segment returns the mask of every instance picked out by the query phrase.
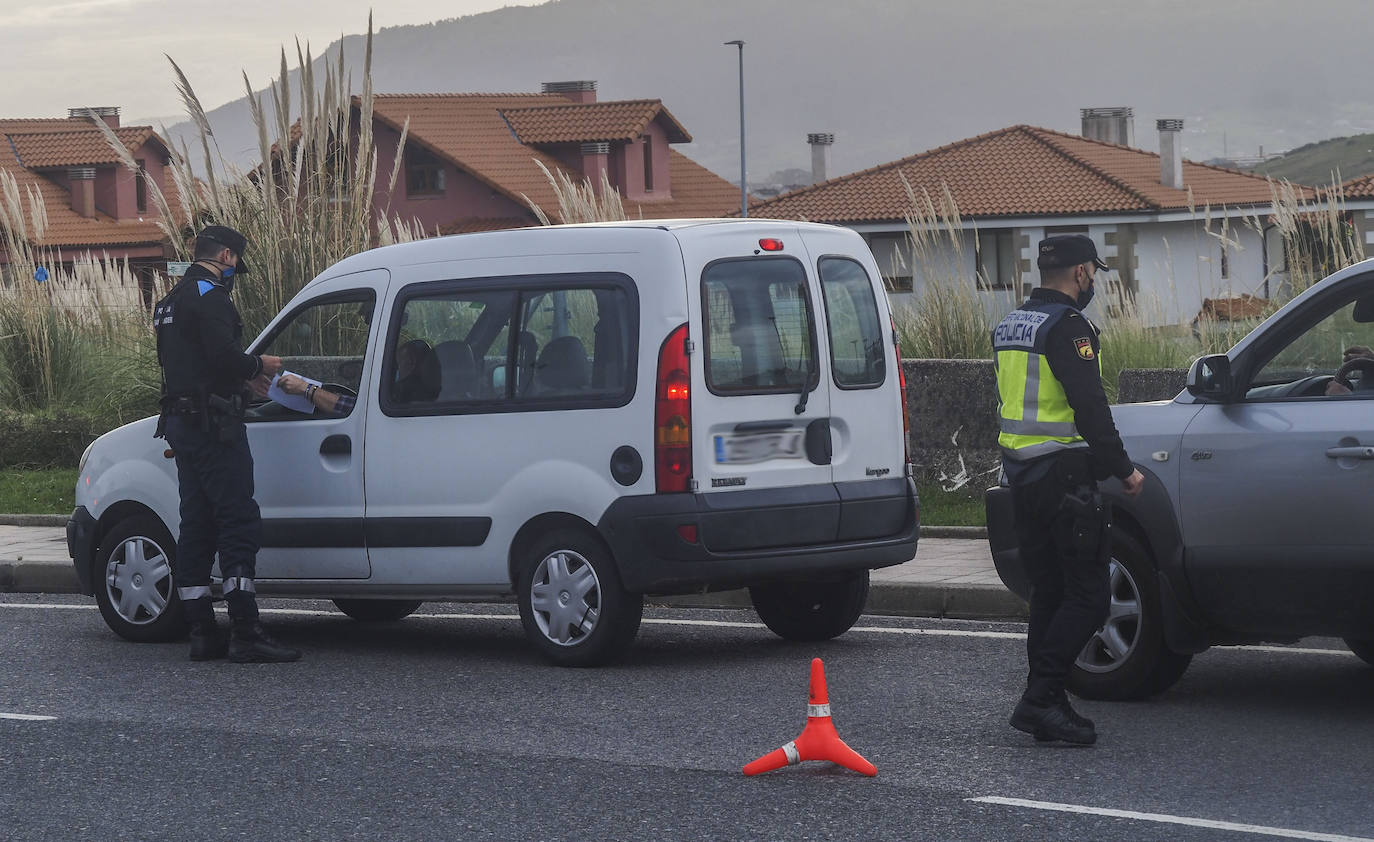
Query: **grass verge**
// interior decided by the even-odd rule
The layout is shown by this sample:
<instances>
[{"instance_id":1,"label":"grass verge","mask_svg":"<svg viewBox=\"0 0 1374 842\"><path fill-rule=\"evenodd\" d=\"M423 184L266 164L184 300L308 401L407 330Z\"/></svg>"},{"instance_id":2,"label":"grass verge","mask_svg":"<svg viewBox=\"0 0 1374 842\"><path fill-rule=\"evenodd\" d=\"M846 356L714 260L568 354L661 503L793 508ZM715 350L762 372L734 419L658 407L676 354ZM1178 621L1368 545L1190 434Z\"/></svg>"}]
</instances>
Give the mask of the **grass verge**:
<instances>
[{"instance_id":1,"label":"grass verge","mask_svg":"<svg viewBox=\"0 0 1374 842\"><path fill-rule=\"evenodd\" d=\"M926 526L986 526L986 519L984 505L982 499L974 499L961 492L945 492L937 484L918 484L920 505L921 525Z\"/></svg>"},{"instance_id":2,"label":"grass verge","mask_svg":"<svg viewBox=\"0 0 1374 842\"><path fill-rule=\"evenodd\" d=\"M69 515L74 507L74 493L78 470L65 468L33 470L6 470L0 473L0 512L8 514L58 514Z\"/></svg>"}]
</instances>

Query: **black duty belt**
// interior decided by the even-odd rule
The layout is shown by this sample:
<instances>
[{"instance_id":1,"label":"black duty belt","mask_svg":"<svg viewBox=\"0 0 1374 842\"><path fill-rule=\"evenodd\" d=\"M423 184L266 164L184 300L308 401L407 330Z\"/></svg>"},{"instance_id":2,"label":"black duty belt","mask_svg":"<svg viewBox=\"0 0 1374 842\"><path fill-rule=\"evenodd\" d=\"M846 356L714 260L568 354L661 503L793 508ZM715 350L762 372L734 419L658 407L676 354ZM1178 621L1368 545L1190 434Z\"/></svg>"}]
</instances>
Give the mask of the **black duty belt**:
<instances>
[{"instance_id":1,"label":"black duty belt","mask_svg":"<svg viewBox=\"0 0 1374 842\"><path fill-rule=\"evenodd\" d=\"M183 396L166 399L163 408L165 415L178 416L198 415L203 411L200 403L194 396Z\"/></svg>"}]
</instances>

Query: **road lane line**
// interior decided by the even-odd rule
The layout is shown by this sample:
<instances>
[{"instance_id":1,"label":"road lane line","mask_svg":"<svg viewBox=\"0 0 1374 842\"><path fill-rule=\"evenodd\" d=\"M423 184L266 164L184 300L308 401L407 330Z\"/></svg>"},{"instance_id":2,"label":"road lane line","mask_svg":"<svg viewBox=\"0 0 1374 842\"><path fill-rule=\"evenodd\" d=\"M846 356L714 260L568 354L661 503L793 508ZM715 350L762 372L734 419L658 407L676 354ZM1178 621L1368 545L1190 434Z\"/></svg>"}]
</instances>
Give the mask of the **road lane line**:
<instances>
[{"instance_id":1,"label":"road lane line","mask_svg":"<svg viewBox=\"0 0 1374 842\"><path fill-rule=\"evenodd\" d=\"M54 721L57 717L49 716L14 713L6 713L0 712L0 719L27 721Z\"/></svg>"},{"instance_id":2,"label":"road lane line","mask_svg":"<svg viewBox=\"0 0 1374 842\"><path fill-rule=\"evenodd\" d=\"M970 802L1118 818L1189 826L1320 842L1374 842L1372 838L1264 826L1190 817L1104 808L992 796L964 799Z\"/></svg>"},{"instance_id":3,"label":"road lane line","mask_svg":"<svg viewBox=\"0 0 1374 842\"><path fill-rule=\"evenodd\" d=\"M991 639L1025 640L1025 633L976 630L854 626L849 632L922 636L965 637ZM1357 657L1349 650L1258 645L1216 647L1219 651L1238 650L1284 654L1322 655L1348 657ZM766 629L762 623L753 622L662 618L643 618L642 623L649 624L748 629ZM472 620L519 620L519 614L441 613L415 613L412 618ZM89 610L96 610L98 606L88 604L8 603L0 602L0 608ZM262 608L261 613L294 616L337 617L343 616L340 611L279 608Z\"/></svg>"}]
</instances>

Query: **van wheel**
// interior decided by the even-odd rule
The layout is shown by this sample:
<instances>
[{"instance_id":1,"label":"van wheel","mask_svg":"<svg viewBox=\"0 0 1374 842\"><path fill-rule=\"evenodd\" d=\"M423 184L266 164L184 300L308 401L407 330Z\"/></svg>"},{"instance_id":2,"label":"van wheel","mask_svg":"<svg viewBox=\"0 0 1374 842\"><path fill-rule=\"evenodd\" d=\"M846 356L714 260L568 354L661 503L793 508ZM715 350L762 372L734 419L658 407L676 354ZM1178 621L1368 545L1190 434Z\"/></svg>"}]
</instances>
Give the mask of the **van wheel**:
<instances>
[{"instance_id":1,"label":"van wheel","mask_svg":"<svg viewBox=\"0 0 1374 842\"><path fill-rule=\"evenodd\" d=\"M1163 636L1161 603L1156 570L1147 552L1127 533L1113 528L1109 578L1110 586L1110 605L1107 619L1080 653L1070 672L1068 688L1082 698L1105 700L1142 699L1164 691L1180 678L1191 661L1191 654L1180 654L1168 649Z\"/></svg>"},{"instance_id":2,"label":"van wheel","mask_svg":"<svg viewBox=\"0 0 1374 842\"><path fill-rule=\"evenodd\" d=\"M869 591L870 577L867 569L845 575L841 581L793 581L754 586L749 591L755 610L768 628L782 638L794 641L823 641L839 636L851 628L863 612Z\"/></svg>"},{"instance_id":3,"label":"van wheel","mask_svg":"<svg viewBox=\"0 0 1374 842\"><path fill-rule=\"evenodd\" d=\"M1367 664L1374 665L1374 641L1368 640L1357 640L1346 638L1345 642L1349 649L1357 656Z\"/></svg>"},{"instance_id":4,"label":"van wheel","mask_svg":"<svg viewBox=\"0 0 1374 842\"><path fill-rule=\"evenodd\" d=\"M135 642L166 642L182 638L186 632L182 603L177 596L172 571L176 543L158 518L146 514L132 516L119 522L103 536L93 562L92 580L99 609L107 625L120 636Z\"/></svg>"},{"instance_id":5,"label":"van wheel","mask_svg":"<svg viewBox=\"0 0 1374 842\"><path fill-rule=\"evenodd\" d=\"M542 537L525 555L520 566L517 591L521 619L528 638L545 657L559 666L584 667L603 665L623 655L633 641L641 621L643 595L625 592L611 555L598 538L574 529L557 529Z\"/></svg>"},{"instance_id":6,"label":"van wheel","mask_svg":"<svg viewBox=\"0 0 1374 842\"><path fill-rule=\"evenodd\" d=\"M357 599L336 599L332 601L340 611L352 619L362 622L391 622L400 620L410 615L422 605L422 601L414 600Z\"/></svg>"}]
</instances>

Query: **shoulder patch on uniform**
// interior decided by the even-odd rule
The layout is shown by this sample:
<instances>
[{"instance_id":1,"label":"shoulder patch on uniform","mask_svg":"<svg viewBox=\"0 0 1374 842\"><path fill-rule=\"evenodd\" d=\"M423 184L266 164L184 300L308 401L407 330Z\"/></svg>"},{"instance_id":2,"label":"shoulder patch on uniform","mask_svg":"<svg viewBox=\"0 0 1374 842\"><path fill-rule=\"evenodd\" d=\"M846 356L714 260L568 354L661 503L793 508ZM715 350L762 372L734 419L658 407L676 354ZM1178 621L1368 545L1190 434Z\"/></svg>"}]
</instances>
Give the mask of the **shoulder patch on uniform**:
<instances>
[{"instance_id":1,"label":"shoulder patch on uniform","mask_svg":"<svg viewBox=\"0 0 1374 842\"><path fill-rule=\"evenodd\" d=\"M207 280L199 280L197 284L200 296L203 296L215 288L215 285L211 282Z\"/></svg>"},{"instance_id":2,"label":"shoulder patch on uniform","mask_svg":"<svg viewBox=\"0 0 1374 842\"><path fill-rule=\"evenodd\" d=\"M1075 338L1073 341L1078 354L1082 358L1086 360L1093 360L1095 357L1095 353L1092 347L1091 338L1086 337Z\"/></svg>"}]
</instances>

